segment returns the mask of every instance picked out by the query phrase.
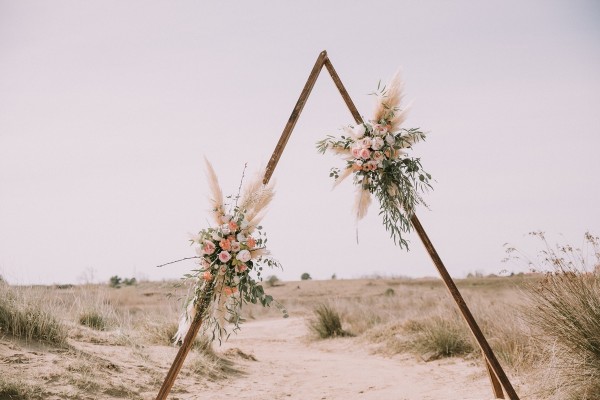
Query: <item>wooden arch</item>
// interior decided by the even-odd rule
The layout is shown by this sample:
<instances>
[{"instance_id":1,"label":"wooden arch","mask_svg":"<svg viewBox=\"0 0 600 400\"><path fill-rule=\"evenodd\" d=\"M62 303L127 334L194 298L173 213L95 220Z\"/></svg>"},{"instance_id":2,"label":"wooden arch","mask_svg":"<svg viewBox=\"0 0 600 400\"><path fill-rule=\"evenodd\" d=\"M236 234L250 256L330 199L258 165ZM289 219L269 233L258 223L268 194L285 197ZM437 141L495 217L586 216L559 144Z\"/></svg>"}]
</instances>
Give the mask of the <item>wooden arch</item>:
<instances>
[{"instance_id":1,"label":"wooden arch","mask_svg":"<svg viewBox=\"0 0 600 400\"><path fill-rule=\"evenodd\" d=\"M440 275L482 351L494 396L498 399L504 399L504 393L512 400L520 400L512 385L468 307L416 215L413 213L410 221L430 256ZM319 55L271 157L267 166L263 181L264 185L269 182L307 100L323 67L325 67L329 73L353 117L357 124L363 123L362 118L329 59L326 51L322 51ZM208 304L201 302L198 306L198 311L175 358L158 394L155 400L166 400L169 393L198 332L202 323L201 315Z\"/></svg>"}]
</instances>

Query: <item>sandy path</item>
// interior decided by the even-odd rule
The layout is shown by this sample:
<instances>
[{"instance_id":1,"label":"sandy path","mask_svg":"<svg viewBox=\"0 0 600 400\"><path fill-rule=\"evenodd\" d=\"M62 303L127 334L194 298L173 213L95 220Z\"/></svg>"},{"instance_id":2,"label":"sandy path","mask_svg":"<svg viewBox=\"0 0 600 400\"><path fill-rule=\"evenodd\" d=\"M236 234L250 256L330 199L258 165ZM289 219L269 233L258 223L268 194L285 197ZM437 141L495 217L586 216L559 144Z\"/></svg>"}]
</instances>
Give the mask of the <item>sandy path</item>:
<instances>
[{"instance_id":1,"label":"sandy path","mask_svg":"<svg viewBox=\"0 0 600 400\"><path fill-rule=\"evenodd\" d=\"M390 358L371 354L357 338L344 338L312 342L307 341L304 320L299 318L256 321L244 324L240 333L223 345L223 349L236 347L246 353L254 354L258 361L237 361L247 374L224 382L207 382L198 388L187 387L188 394L180 393L173 397L186 400L197 399L317 399L406 400L411 399L479 400L492 398L489 382L481 363L452 359L425 363L412 356L404 355Z\"/></svg>"}]
</instances>

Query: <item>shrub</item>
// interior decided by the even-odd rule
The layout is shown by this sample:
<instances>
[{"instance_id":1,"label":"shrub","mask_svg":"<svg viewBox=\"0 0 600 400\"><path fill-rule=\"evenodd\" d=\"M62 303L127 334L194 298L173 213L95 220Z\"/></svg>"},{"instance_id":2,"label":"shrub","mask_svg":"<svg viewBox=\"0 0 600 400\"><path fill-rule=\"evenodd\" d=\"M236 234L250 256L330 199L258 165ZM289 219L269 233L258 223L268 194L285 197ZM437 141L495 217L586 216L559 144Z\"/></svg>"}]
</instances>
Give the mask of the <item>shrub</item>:
<instances>
[{"instance_id":1,"label":"shrub","mask_svg":"<svg viewBox=\"0 0 600 400\"><path fill-rule=\"evenodd\" d=\"M109 286L115 288L119 288L121 284L122 279L118 276L116 275L109 278Z\"/></svg>"},{"instance_id":2,"label":"shrub","mask_svg":"<svg viewBox=\"0 0 600 400\"><path fill-rule=\"evenodd\" d=\"M278 286L278 285L280 281L278 277L274 275L272 275L267 278L266 283L269 287L273 287Z\"/></svg>"},{"instance_id":3,"label":"shrub","mask_svg":"<svg viewBox=\"0 0 600 400\"><path fill-rule=\"evenodd\" d=\"M137 282L135 277L131 277L133 278L124 278L123 280L123 284L127 286L131 286L136 284Z\"/></svg>"},{"instance_id":4,"label":"shrub","mask_svg":"<svg viewBox=\"0 0 600 400\"><path fill-rule=\"evenodd\" d=\"M567 245L550 246L541 231L532 234L542 240L545 248L542 252L542 260L536 266L551 270L547 272L543 280L536 285L531 285L527 293L531 306L526 317L529 322L542 333L541 339L544 344L554 346L553 351L557 358L556 366L558 383L556 386L566 391L565 396L575 399L588 400L600 398L600 276L591 272L600 261L600 253L599 238L588 233L584 234L586 248L580 249Z\"/></svg>"},{"instance_id":5,"label":"shrub","mask_svg":"<svg viewBox=\"0 0 600 400\"><path fill-rule=\"evenodd\" d=\"M473 351L473 346L464 322L456 318L450 318L439 316L435 316L421 322L420 327L417 323L410 328L417 330L417 335L414 344L417 350L426 353L432 353L434 358L449 357L467 354Z\"/></svg>"},{"instance_id":6,"label":"shrub","mask_svg":"<svg viewBox=\"0 0 600 400\"><path fill-rule=\"evenodd\" d=\"M301 276L301 280L310 280L312 279L310 275L311 274L304 272Z\"/></svg>"},{"instance_id":7,"label":"shrub","mask_svg":"<svg viewBox=\"0 0 600 400\"><path fill-rule=\"evenodd\" d=\"M339 313L330 305L322 303L313 308L314 318L310 319L308 323L309 324L309 328L321 338L350 336L350 334L342 329L341 319Z\"/></svg>"}]
</instances>

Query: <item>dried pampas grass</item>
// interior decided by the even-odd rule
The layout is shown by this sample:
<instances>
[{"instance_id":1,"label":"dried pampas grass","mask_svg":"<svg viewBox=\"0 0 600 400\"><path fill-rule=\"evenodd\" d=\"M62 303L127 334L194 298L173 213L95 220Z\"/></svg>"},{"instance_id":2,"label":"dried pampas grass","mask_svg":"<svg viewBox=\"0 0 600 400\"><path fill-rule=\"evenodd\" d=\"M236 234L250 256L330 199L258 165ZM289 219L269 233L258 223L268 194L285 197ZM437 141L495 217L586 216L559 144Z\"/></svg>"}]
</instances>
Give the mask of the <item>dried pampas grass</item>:
<instances>
[{"instance_id":1,"label":"dried pampas grass","mask_svg":"<svg viewBox=\"0 0 600 400\"><path fill-rule=\"evenodd\" d=\"M400 71L397 71L388 84L385 91L377 96L377 101L374 109L373 116L373 121L379 121L383 119L388 119L391 125L389 129L391 132L395 132L406 119L408 108L401 110L400 108L400 104L403 97L403 83L400 75Z\"/></svg>"},{"instance_id":2,"label":"dried pampas grass","mask_svg":"<svg viewBox=\"0 0 600 400\"><path fill-rule=\"evenodd\" d=\"M367 190L363 189L362 185L358 186L357 185L356 194L354 208L356 215L357 221L365 217L367 213L372 200L370 192Z\"/></svg>"},{"instance_id":3,"label":"dried pampas grass","mask_svg":"<svg viewBox=\"0 0 600 400\"><path fill-rule=\"evenodd\" d=\"M219 183L215 172L211 164L205 156L206 174L212 198L209 199L211 203L212 207L211 213L216 224L220 225L223 224L224 209L223 196L222 190Z\"/></svg>"}]
</instances>

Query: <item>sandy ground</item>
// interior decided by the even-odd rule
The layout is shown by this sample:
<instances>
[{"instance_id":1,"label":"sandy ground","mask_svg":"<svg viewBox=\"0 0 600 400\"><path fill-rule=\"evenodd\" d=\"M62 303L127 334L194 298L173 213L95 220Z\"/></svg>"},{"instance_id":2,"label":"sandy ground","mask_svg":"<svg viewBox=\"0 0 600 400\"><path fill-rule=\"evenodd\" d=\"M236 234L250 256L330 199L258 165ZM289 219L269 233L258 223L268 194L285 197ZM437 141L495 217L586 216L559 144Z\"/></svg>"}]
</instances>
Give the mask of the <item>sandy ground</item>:
<instances>
[{"instance_id":1,"label":"sandy ground","mask_svg":"<svg viewBox=\"0 0 600 400\"><path fill-rule=\"evenodd\" d=\"M197 393L192 386L186 388L191 393L174 395L173 399L288 399L350 399L373 400L443 399L448 400L492 399L490 384L480 361L467 361L460 359L448 359L426 363L414 356L408 355L389 357L374 354L357 338L343 338L312 342L308 340L304 319L298 318L264 320L245 324L240 333L222 346L223 350L237 348L245 353L254 355L258 361L241 361L245 375L228 381L215 382L199 385ZM176 382L175 387L182 383Z\"/></svg>"}]
</instances>

